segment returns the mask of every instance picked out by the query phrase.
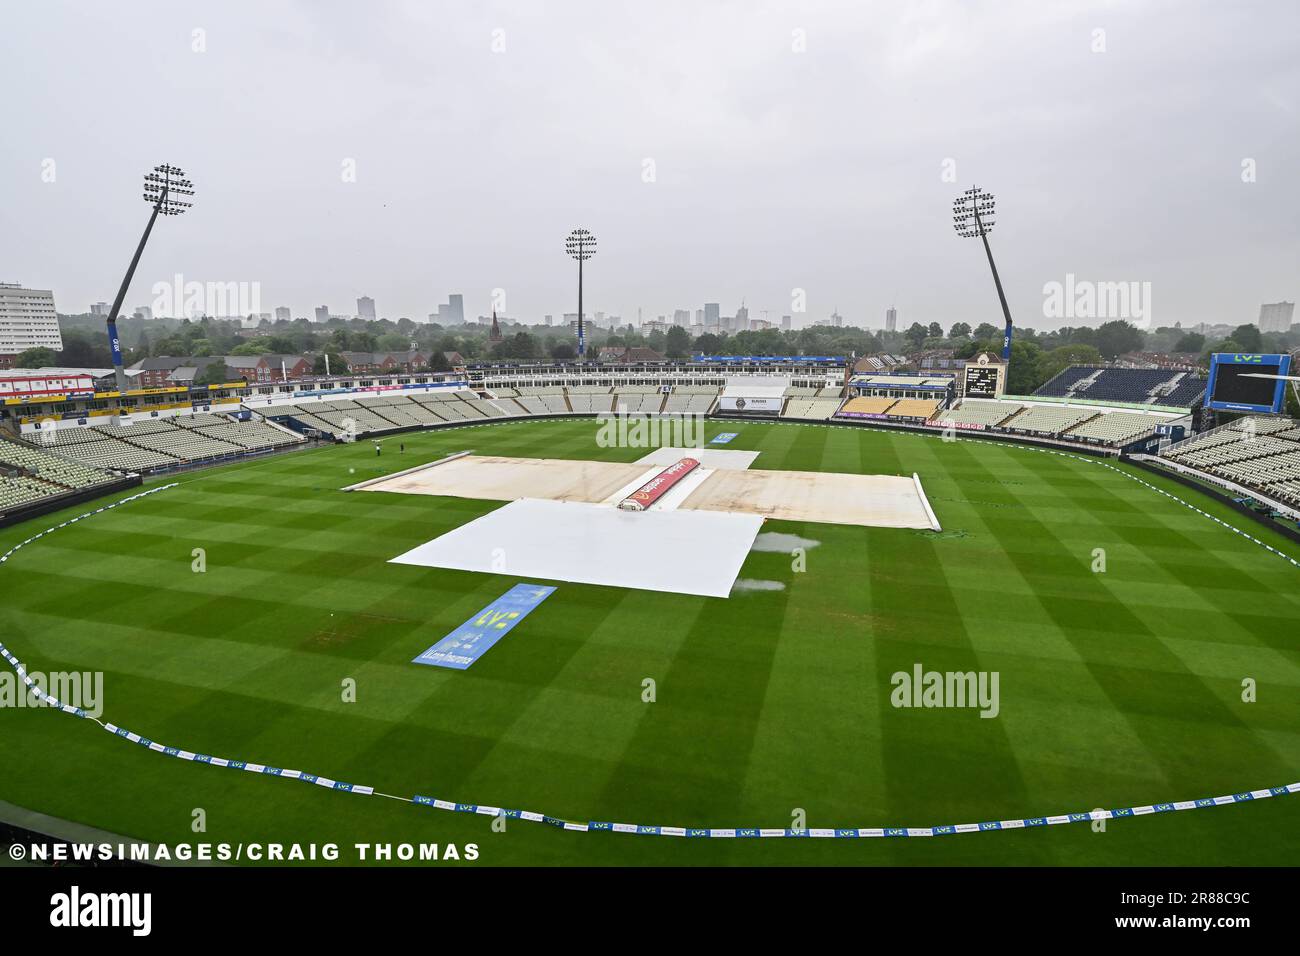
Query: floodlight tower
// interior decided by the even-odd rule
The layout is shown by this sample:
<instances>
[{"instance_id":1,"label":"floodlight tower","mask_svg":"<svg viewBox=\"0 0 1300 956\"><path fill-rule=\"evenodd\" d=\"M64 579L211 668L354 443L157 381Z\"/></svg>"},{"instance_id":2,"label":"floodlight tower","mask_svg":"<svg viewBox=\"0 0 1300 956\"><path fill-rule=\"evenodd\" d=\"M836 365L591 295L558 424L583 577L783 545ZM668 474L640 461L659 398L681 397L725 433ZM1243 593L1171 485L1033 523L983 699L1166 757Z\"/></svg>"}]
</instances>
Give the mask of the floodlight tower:
<instances>
[{"instance_id":1,"label":"floodlight tower","mask_svg":"<svg viewBox=\"0 0 1300 956\"><path fill-rule=\"evenodd\" d=\"M107 320L107 329L115 374L116 385L120 396L126 389L126 379L122 364L122 354L116 324L121 307L146 243L156 220L159 215L172 216L182 214L193 205L182 197L194 196L193 183L184 178L184 171L177 167L164 164L155 167L153 171L144 176L143 198L153 205L151 216L114 301Z\"/></svg>"},{"instance_id":2,"label":"floodlight tower","mask_svg":"<svg viewBox=\"0 0 1300 956\"><path fill-rule=\"evenodd\" d=\"M583 309L583 262L593 256L596 251L596 239L592 233L582 228L576 228L567 237L565 247L567 253L578 261L578 353L579 361L585 361L585 339Z\"/></svg>"},{"instance_id":3,"label":"floodlight tower","mask_svg":"<svg viewBox=\"0 0 1300 956\"><path fill-rule=\"evenodd\" d=\"M981 238L992 273L1005 321L1004 338L1002 353L1002 360L1009 363L1013 324L999 275L991 253L987 235L994 225L994 196L981 190L976 185L954 200L953 211L954 227L959 236L969 238L977 236Z\"/></svg>"}]
</instances>

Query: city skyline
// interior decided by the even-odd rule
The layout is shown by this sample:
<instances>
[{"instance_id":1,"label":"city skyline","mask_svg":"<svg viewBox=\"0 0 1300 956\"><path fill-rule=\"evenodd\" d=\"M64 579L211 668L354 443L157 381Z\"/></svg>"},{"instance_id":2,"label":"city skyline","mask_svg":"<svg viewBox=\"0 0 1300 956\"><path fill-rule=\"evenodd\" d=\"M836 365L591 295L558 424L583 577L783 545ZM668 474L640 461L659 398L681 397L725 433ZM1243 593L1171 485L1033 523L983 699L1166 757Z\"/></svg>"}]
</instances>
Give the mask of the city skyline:
<instances>
[{"instance_id":1,"label":"city skyline","mask_svg":"<svg viewBox=\"0 0 1300 956\"><path fill-rule=\"evenodd\" d=\"M996 191L1004 221L993 236L1013 313L1024 326L1096 325L1114 316L1048 316L1045 289L1054 282L1149 283L1155 293L1150 326L1253 320L1260 302L1296 299L1298 185L1288 173L1300 159L1295 120L1300 71L1288 45L1300 18L1292 6L1268 3L1268 14L1199 4L1193 35L1174 37L1159 9L1086 6L1065 11L1025 3L980 10L941 4L933 10L767 7L741 19L671 3L637 32L617 4L560 8L545 18L493 3L455 21L411 4L332 18L303 3L265 11L206 9L201 19L159 3L109 10L54 3L11 14L30 41L13 50L11 68L40 72L41 50L61 49L61 69L15 96L10 118L26 135L0 158L7 205L25 232L6 232L0 254L12 279L71 303L109 301L120 278L122 247L137 235L147 213L135 194L140 172L163 160L183 165L209 198L145 252L129 301L149 302L148 289L178 273L201 282L258 282L295 313L373 293L383 315L423 321L450 287L465 293L465 314L559 315L576 309L568 260L557 246L575 221L599 233L603 251L586 276L588 301L608 314L653 316L711 301L748 302L754 314L791 315L797 329L841 311L851 323L874 328L893 304L901 323L1000 322L981 262L950 233L948 207L973 182ZM573 69L601 74L603 82L575 90L567 77ZM80 101L84 120L70 129L58 103ZM110 80L99 69L105 45L118 51ZM127 111L122 104L147 94L155 110ZM88 155L86 143L112 139L124 146ZM337 48L337 59L304 55L304 46ZM1250 35L1249 55L1218 37Z\"/></svg>"},{"instance_id":2,"label":"city skyline","mask_svg":"<svg viewBox=\"0 0 1300 956\"><path fill-rule=\"evenodd\" d=\"M997 326L985 317L973 322L958 316L923 320L900 316L900 310L892 305L879 317L843 315L835 308L826 316L807 317L803 323L793 322L790 314L778 316L766 309L764 318L752 317L743 303L731 314L721 310L718 303L708 303L696 310L679 308L627 318L597 310L590 313L589 325L604 329L646 328L679 326L695 333L705 330L733 334L738 331L768 329L791 331L821 326L904 333L915 323L927 328L936 323L946 331L954 324ZM207 312L196 309L186 316L155 312L145 305L123 311L123 316L151 320L198 320L202 318L241 322L247 327L254 327L267 320L274 323L303 321L323 325L331 321L410 321L419 326L439 325L452 331L458 326L487 326L494 316L493 312L455 321L443 321L436 311L424 317L387 315L376 308L374 298L361 295L356 302L368 302L377 312L373 315L337 312L322 304L296 313L286 305L244 315ZM1188 323L1178 319L1151 325L1145 332L1159 328L1182 329L1252 325L1265 332L1289 332L1295 303L1284 301L1273 303L1258 302L1258 318L1233 318ZM552 328L576 322L577 312L560 313L564 321L557 324L554 314L517 316L496 315L502 324ZM1016 327L1048 332L1064 328L1095 328L1111 320L1106 318L1048 327L1028 322ZM79 315L106 316L108 303L97 302L84 311L60 309L57 314L70 317ZM447 298L460 301L464 297L453 293ZM440 304L439 311L448 309L447 303Z\"/></svg>"}]
</instances>

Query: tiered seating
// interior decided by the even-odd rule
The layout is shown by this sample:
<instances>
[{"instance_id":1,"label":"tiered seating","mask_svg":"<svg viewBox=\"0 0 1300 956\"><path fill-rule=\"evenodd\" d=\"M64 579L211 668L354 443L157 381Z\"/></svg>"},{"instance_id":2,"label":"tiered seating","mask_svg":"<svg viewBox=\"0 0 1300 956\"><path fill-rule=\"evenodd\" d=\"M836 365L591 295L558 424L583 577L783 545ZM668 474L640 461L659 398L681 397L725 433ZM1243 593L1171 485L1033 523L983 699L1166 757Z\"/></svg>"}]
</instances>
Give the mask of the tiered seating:
<instances>
[{"instance_id":1,"label":"tiered seating","mask_svg":"<svg viewBox=\"0 0 1300 956\"><path fill-rule=\"evenodd\" d=\"M1052 397L1067 397L1080 382L1097 374L1099 370L1095 368L1082 366L1069 366L1039 387L1033 394Z\"/></svg>"},{"instance_id":2,"label":"tiered seating","mask_svg":"<svg viewBox=\"0 0 1300 956\"><path fill-rule=\"evenodd\" d=\"M232 420L226 417L204 412L197 412L190 415L178 416L166 419L170 422L183 427L196 428L225 423Z\"/></svg>"},{"instance_id":3,"label":"tiered seating","mask_svg":"<svg viewBox=\"0 0 1300 956\"><path fill-rule=\"evenodd\" d=\"M1196 436L1165 449L1161 454L1169 459L1259 490L1264 494L1300 506L1300 428L1290 419L1251 416Z\"/></svg>"},{"instance_id":4,"label":"tiered seating","mask_svg":"<svg viewBox=\"0 0 1300 956\"><path fill-rule=\"evenodd\" d=\"M663 413L680 414L705 414L711 409L717 394L717 388L711 388L706 392L686 392L679 386L668 396L663 408Z\"/></svg>"},{"instance_id":5,"label":"tiered seating","mask_svg":"<svg viewBox=\"0 0 1300 956\"><path fill-rule=\"evenodd\" d=\"M117 476L63 457L48 450L6 440L0 440L0 513L5 513L46 500L112 482Z\"/></svg>"},{"instance_id":6,"label":"tiered seating","mask_svg":"<svg viewBox=\"0 0 1300 956\"><path fill-rule=\"evenodd\" d=\"M523 409L523 413L531 415L544 415L567 414L570 410L565 398L565 389L561 386L519 388L513 402L503 400L500 404L504 407L509 406L511 415L520 415L519 407Z\"/></svg>"},{"instance_id":7,"label":"tiered seating","mask_svg":"<svg viewBox=\"0 0 1300 956\"><path fill-rule=\"evenodd\" d=\"M436 409L441 414L449 421L482 421L487 419L487 415L466 401L462 400L458 395L451 395Z\"/></svg>"},{"instance_id":8,"label":"tiered seating","mask_svg":"<svg viewBox=\"0 0 1300 956\"><path fill-rule=\"evenodd\" d=\"M1171 457L1185 464L1200 468L1213 468L1240 461L1284 453L1295 448L1294 443L1264 435L1249 436L1238 431L1233 440L1190 450L1181 450Z\"/></svg>"},{"instance_id":9,"label":"tiered seating","mask_svg":"<svg viewBox=\"0 0 1300 956\"><path fill-rule=\"evenodd\" d=\"M1163 420L1150 415L1128 412L1110 412L1062 432L1064 437L1096 441L1110 445L1124 444L1154 432L1155 428Z\"/></svg>"},{"instance_id":10,"label":"tiered seating","mask_svg":"<svg viewBox=\"0 0 1300 956\"><path fill-rule=\"evenodd\" d=\"M783 391L783 396L788 398L799 397L805 397L809 398L816 397L819 391L817 388L804 386L789 386Z\"/></svg>"},{"instance_id":11,"label":"tiered seating","mask_svg":"<svg viewBox=\"0 0 1300 956\"><path fill-rule=\"evenodd\" d=\"M611 411L613 398L608 388L604 388L597 392L576 392L571 389L568 396L569 401L572 411L579 414L593 414Z\"/></svg>"},{"instance_id":12,"label":"tiered seating","mask_svg":"<svg viewBox=\"0 0 1300 956\"><path fill-rule=\"evenodd\" d=\"M1097 414L1096 410L1089 410L1049 405L1027 406L1025 411L1002 423L1002 426L1009 429L1053 435L1057 435L1078 425Z\"/></svg>"},{"instance_id":13,"label":"tiered seating","mask_svg":"<svg viewBox=\"0 0 1300 956\"><path fill-rule=\"evenodd\" d=\"M848 399L837 414L846 417L854 417L866 415L882 415L899 400L895 398L871 396L860 396Z\"/></svg>"},{"instance_id":14,"label":"tiered seating","mask_svg":"<svg viewBox=\"0 0 1300 956\"><path fill-rule=\"evenodd\" d=\"M319 417L308 410L313 407L322 406L326 403L310 403L305 405L279 405L262 410L264 415L277 418L282 416L296 420L305 427L315 429L339 438L347 429Z\"/></svg>"},{"instance_id":15,"label":"tiered seating","mask_svg":"<svg viewBox=\"0 0 1300 956\"><path fill-rule=\"evenodd\" d=\"M34 478L23 476L0 476L0 514L16 508L33 503L62 493L66 490Z\"/></svg>"},{"instance_id":16,"label":"tiered seating","mask_svg":"<svg viewBox=\"0 0 1300 956\"><path fill-rule=\"evenodd\" d=\"M1245 484L1264 486L1275 483L1285 483L1300 480L1300 444L1290 443L1291 447L1277 450L1272 454L1265 457L1234 463L1221 465L1215 470L1233 480Z\"/></svg>"},{"instance_id":17,"label":"tiered seating","mask_svg":"<svg viewBox=\"0 0 1300 956\"><path fill-rule=\"evenodd\" d=\"M169 455L179 460L188 461L232 455L244 451L242 447L233 443L209 437L198 431L182 428L169 422L158 421L131 424L108 430L115 438L138 447Z\"/></svg>"},{"instance_id":18,"label":"tiered seating","mask_svg":"<svg viewBox=\"0 0 1300 956\"><path fill-rule=\"evenodd\" d=\"M59 491L82 489L113 480L115 476L101 470L61 456L57 452L62 446L57 440L44 449L8 441L0 441L0 471L17 471L24 475L57 487Z\"/></svg>"},{"instance_id":19,"label":"tiered seating","mask_svg":"<svg viewBox=\"0 0 1300 956\"><path fill-rule=\"evenodd\" d=\"M380 406L374 406L372 410L393 424L393 426L407 428L422 427L426 421L419 406L412 402L408 402L404 404L387 404Z\"/></svg>"},{"instance_id":20,"label":"tiered seating","mask_svg":"<svg viewBox=\"0 0 1300 956\"><path fill-rule=\"evenodd\" d=\"M1300 505L1300 480L1293 479L1274 483L1268 486L1265 490L1275 497L1283 500L1293 505Z\"/></svg>"},{"instance_id":21,"label":"tiered seating","mask_svg":"<svg viewBox=\"0 0 1300 956\"><path fill-rule=\"evenodd\" d=\"M208 437L230 443L248 450L262 450L302 443L304 439L265 422L257 421L239 421L223 417L201 413L191 416L182 416L168 420L182 428L186 428Z\"/></svg>"},{"instance_id":22,"label":"tiered seating","mask_svg":"<svg viewBox=\"0 0 1300 956\"><path fill-rule=\"evenodd\" d=\"M1181 408L1190 408L1203 396L1207 383L1207 375L1188 372L1183 374L1170 391L1156 399L1156 403L1167 406Z\"/></svg>"},{"instance_id":23,"label":"tiered seating","mask_svg":"<svg viewBox=\"0 0 1300 956\"><path fill-rule=\"evenodd\" d=\"M485 418L498 418L510 416L511 412L506 410L507 400L498 402L477 398L462 399L467 404L481 413Z\"/></svg>"},{"instance_id":24,"label":"tiered seating","mask_svg":"<svg viewBox=\"0 0 1300 956\"><path fill-rule=\"evenodd\" d=\"M532 395L519 395L513 401L529 415L544 415L548 413L547 407L540 396Z\"/></svg>"},{"instance_id":25,"label":"tiered seating","mask_svg":"<svg viewBox=\"0 0 1300 956\"><path fill-rule=\"evenodd\" d=\"M554 385L556 386L534 386L522 388L518 390L520 395L536 395L540 396L547 395L555 396L564 394L565 390L563 386Z\"/></svg>"},{"instance_id":26,"label":"tiered seating","mask_svg":"<svg viewBox=\"0 0 1300 956\"><path fill-rule=\"evenodd\" d=\"M323 402L308 406L313 415L329 424L336 435L348 432L359 434L389 430L395 427L393 423L376 412L359 405L354 401L341 401Z\"/></svg>"},{"instance_id":27,"label":"tiered seating","mask_svg":"<svg viewBox=\"0 0 1300 956\"><path fill-rule=\"evenodd\" d=\"M447 420L439 411L439 402L424 403L414 399L406 406L402 406L402 413L423 426L427 426L441 423Z\"/></svg>"},{"instance_id":28,"label":"tiered seating","mask_svg":"<svg viewBox=\"0 0 1300 956\"><path fill-rule=\"evenodd\" d=\"M833 416L840 406L842 399L838 397L831 398L792 398L787 401L780 417L789 418L820 420L828 420Z\"/></svg>"},{"instance_id":29,"label":"tiered seating","mask_svg":"<svg viewBox=\"0 0 1300 956\"><path fill-rule=\"evenodd\" d=\"M958 425L977 425L992 427L1000 424L1010 416L1022 410L1025 407L1018 403L973 399L964 399L959 406L947 409L938 414L935 420L938 424L951 423Z\"/></svg>"},{"instance_id":30,"label":"tiered seating","mask_svg":"<svg viewBox=\"0 0 1300 956\"><path fill-rule=\"evenodd\" d=\"M1168 369L1102 368L1083 366L1070 366L1036 389L1034 395L1085 399L1095 401L1134 404L1153 404L1174 407L1190 407L1205 389L1206 377L1198 373L1173 371Z\"/></svg>"},{"instance_id":31,"label":"tiered seating","mask_svg":"<svg viewBox=\"0 0 1300 956\"><path fill-rule=\"evenodd\" d=\"M182 461L178 456L136 445L96 428L76 429L67 439L60 437L59 453L89 466L104 468L115 468L119 471L147 471L151 468L164 468ZM122 429L112 429L118 433Z\"/></svg>"},{"instance_id":32,"label":"tiered seating","mask_svg":"<svg viewBox=\"0 0 1300 956\"><path fill-rule=\"evenodd\" d=\"M624 411L629 414L654 414L660 411L664 402L664 396L654 387L634 388L621 388L615 392L614 407L616 411Z\"/></svg>"},{"instance_id":33,"label":"tiered seating","mask_svg":"<svg viewBox=\"0 0 1300 956\"><path fill-rule=\"evenodd\" d=\"M937 412L941 404L938 400L920 399L900 399L887 410L886 414L892 418L916 418L928 420Z\"/></svg>"}]
</instances>

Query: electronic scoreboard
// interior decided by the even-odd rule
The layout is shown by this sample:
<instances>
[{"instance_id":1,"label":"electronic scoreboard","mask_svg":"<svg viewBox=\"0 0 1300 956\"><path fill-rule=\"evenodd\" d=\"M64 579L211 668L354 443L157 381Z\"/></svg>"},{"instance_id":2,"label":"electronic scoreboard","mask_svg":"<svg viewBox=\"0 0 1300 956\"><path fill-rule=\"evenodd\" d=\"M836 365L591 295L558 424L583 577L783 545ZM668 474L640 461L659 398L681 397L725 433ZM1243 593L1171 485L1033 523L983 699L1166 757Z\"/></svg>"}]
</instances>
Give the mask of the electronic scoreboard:
<instances>
[{"instance_id":1,"label":"electronic scoreboard","mask_svg":"<svg viewBox=\"0 0 1300 956\"><path fill-rule=\"evenodd\" d=\"M1290 354L1215 353L1212 358L1206 391L1206 408L1222 411L1266 414L1281 412L1286 381L1275 376L1287 376L1290 370Z\"/></svg>"},{"instance_id":2,"label":"electronic scoreboard","mask_svg":"<svg viewBox=\"0 0 1300 956\"><path fill-rule=\"evenodd\" d=\"M1006 365L990 362L987 355L981 355L976 363L968 364L965 369L964 395L969 398L983 398L992 399L1002 395Z\"/></svg>"}]
</instances>

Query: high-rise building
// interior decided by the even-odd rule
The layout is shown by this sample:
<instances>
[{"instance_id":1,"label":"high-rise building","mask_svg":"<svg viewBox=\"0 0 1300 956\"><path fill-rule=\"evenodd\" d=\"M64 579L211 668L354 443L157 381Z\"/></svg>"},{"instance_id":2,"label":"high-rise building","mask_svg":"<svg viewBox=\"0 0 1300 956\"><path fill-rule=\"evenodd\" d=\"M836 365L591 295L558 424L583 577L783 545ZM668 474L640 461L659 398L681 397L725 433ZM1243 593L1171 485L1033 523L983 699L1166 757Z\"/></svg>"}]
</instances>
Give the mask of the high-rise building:
<instances>
[{"instance_id":1,"label":"high-rise building","mask_svg":"<svg viewBox=\"0 0 1300 956\"><path fill-rule=\"evenodd\" d=\"M329 311L328 306L322 305L315 308L314 313L316 322L324 323L329 321Z\"/></svg>"},{"instance_id":2,"label":"high-rise building","mask_svg":"<svg viewBox=\"0 0 1300 956\"><path fill-rule=\"evenodd\" d=\"M92 304L90 308L90 314L96 316L107 316L109 311L107 302L98 302Z\"/></svg>"},{"instance_id":3,"label":"high-rise building","mask_svg":"<svg viewBox=\"0 0 1300 956\"><path fill-rule=\"evenodd\" d=\"M1278 303L1261 304L1258 326L1261 332L1288 332L1291 327L1295 303L1283 301Z\"/></svg>"},{"instance_id":4,"label":"high-rise building","mask_svg":"<svg viewBox=\"0 0 1300 956\"><path fill-rule=\"evenodd\" d=\"M673 319L673 325L681 327L687 327L690 323L690 314L688 310L684 309L675 309Z\"/></svg>"},{"instance_id":5,"label":"high-rise building","mask_svg":"<svg viewBox=\"0 0 1300 956\"><path fill-rule=\"evenodd\" d=\"M291 321L291 310L287 307L276 307L274 314L276 322L283 321Z\"/></svg>"},{"instance_id":6,"label":"high-rise building","mask_svg":"<svg viewBox=\"0 0 1300 956\"><path fill-rule=\"evenodd\" d=\"M376 318L375 305L373 298L366 296L362 296L357 299L357 312L358 318L368 321L374 321Z\"/></svg>"},{"instance_id":7,"label":"high-rise building","mask_svg":"<svg viewBox=\"0 0 1300 956\"><path fill-rule=\"evenodd\" d=\"M734 320L733 329L739 331L747 330L750 326L749 321L749 312L742 299L742 306L738 309Z\"/></svg>"},{"instance_id":8,"label":"high-rise building","mask_svg":"<svg viewBox=\"0 0 1300 956\"><path fill-rule=\"evenodd\" d=\"M0 356L16 356L27 349L43 347L61 352L63 346L58 319L51 290L27 289L17 284L0 283Z\"/></svg>"},{"instance_id":9,"label":"high-rise building","mask_svg":"<svg viewBox=\"0 0 1300 956\"><path fill-rule=\"evenodd\" d=\"M148 306L138 306L133 311L132 316L138 318L148 320L152 319L152 309Z\"/></svg>"},{"instance_id":10,"label":"high-rise building","mask_svg":"<svg viewBox=\"0 0 1300 956\"><path fill-rule=\"evenodd\" d=\"M781 329L784 331L792 331L792 315L783 315L781 321Z\"/></svg>"},{"instance_id":11,"label":"high-rise building","mask_svg":"<svg viewBox=\"0 0 1300 956\"><path fill-rule=\"evenodd\" d=\"M892 306L886 311L885 318L885 332L895 332L897 328L897 310Z\"/></svg>"},{"instance_id":12,"label":"high-rise building","mask_svg":"<svg viewBox=\"0 0 1300 956\"><path fill-rule=\"evenodd\" d=\"M707 327L714 327L720 325L720 305L717 303L705 303L704 310L704 325Z\"/></svg>"},{"instance_id":13,"label":"high-rise building","mask_svg":"<svg viewBox=\"0 0 1300 956\"><path fill-rule=\"evenodd\" d=\"M448 302L438 305L436 322L444 326L465 324L463 295L459 294L448 295Z\"/></svg>"}]
</instances>

